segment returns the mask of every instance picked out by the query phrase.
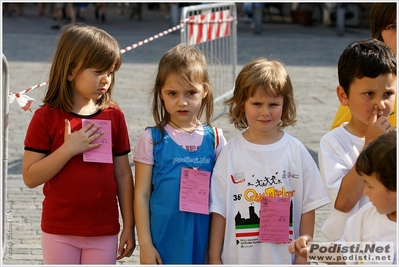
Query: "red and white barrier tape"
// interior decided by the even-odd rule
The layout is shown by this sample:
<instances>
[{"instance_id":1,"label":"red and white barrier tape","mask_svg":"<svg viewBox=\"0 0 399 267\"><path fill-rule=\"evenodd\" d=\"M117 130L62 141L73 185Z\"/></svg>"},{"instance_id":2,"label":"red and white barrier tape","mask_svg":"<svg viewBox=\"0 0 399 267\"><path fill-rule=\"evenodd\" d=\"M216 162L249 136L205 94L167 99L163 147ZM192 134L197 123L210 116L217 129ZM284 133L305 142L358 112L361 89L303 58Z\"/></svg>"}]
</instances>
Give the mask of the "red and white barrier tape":
<instances>
[{"instance_id":1,"label":"red and white barrier tape","mask_svg":"<svg viewBox=\"0 0 399 267\"><path fill-rule=\"evenodd\" d=\"M226 37L230 35L230 25L234 18L230 14L230 10L223 10L219 11L197 15L191 16L187 20L189 37L188 43L193 45L214 40L219 38Z\"/></svg>"},{"instance_id":2,"label":"red and white barrier tape","mask_svg":"<svg viewBox=\"0 0 399 267\"><path fill-rule=\"evenodd\" d=\"M151 37L137 43L127 47L123 49L121 49L121 53L124 53L130 50L147 43L172 32L182 28L184 26L184 22L183 22L178 25L171 28L155 35Z\"/></svg>"},{"instance_id":3,"label":"red and white barrier tape","mask_svg":"<svg viewBox=\"0 0 399 267\"><path fill-rule=\"evenodd\" d=\"M31 87L25 90L18 93L14 92L9 94L9 103L13 103L16 99L21 108L25 111L31 111L30 105L36 100L26 95L28 92L40 87L48 84L50 82L46 81ZM144 40L120 50L122 54L140 46L172 32L182 28L190 20L188 19L183 21L178 25L171 28ZM230 16L224 19L215 19L215 17L212 17L211 20L195 20L194 24L224 23L233 21Z\"/></svg>"}]
</instances>

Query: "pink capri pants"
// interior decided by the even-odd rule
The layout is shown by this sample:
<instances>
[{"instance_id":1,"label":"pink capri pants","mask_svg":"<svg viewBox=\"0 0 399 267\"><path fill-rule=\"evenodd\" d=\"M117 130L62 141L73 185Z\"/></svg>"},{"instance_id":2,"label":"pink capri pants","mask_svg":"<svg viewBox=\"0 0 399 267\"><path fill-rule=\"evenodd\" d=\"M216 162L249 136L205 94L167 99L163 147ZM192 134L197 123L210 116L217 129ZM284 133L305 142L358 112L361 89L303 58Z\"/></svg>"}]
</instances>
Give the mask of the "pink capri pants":
<instances>
[{"instance_id":1,"label":"pink capri pants","mask_svg":"<svg viewBox=\"0 0 399 267\"><path fill-rule=\"evenodd\" d=\"M44 264L116 264L118 239L118 235L114 235L93 237L88 237L65 235L55 235L42 232L42 239L41 239Z\"/></svg>"}]
</instances>

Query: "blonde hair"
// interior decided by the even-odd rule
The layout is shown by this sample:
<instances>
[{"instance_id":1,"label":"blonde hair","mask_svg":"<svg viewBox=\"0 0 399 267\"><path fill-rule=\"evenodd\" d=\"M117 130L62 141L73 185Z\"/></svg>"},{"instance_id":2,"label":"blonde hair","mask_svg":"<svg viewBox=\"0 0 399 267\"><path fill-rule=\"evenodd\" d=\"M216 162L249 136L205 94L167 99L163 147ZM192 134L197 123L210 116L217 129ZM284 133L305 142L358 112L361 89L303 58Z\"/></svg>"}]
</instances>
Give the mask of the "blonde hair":
<instances>
[{"instance_id":1,"label":"blonde hair","mask_svg":"<svg viewBox=\"0 0 399 267\"><path fill-rule=\"evenodd\" d=\"M261 90L268 95L276 97L283 97L283 107L281 120L278 124L278 128L282 129L287 126L294 125L296 121L296 107L293 95L293 87L289 76L283 64L276 60L269 60L265 58L257 58L247 63L240 72L236 79L234 92L232 97L225 101L225 103L229 108L229 120L237 129L242 130L248 128L248 123L245 116L244 109L244 105L248 98L253 96L257 90Z\"/></svg>"},{"instance_id":2,"label":"blonde hair","mask_svg":"<svg viewBox=\"0 0 399 267\"><path fill-rule=\"evenodd\" d=\"M206 58L202 52L194 46L185 44L179 44L166 52L161 59L158 66L158 71L153 89L152 89L151 94L153 98L152 103L152 111L155 124L157 128L162 129L163 126L168 123L170 116L166 110L164 102L161 96L161 89L165 84L166 80L169 75L176 75L182 78L190 84L194 86L194 82L202 85L207 95L202 100L201 106L197 118L200 120L205 111L205 124L211 125L211 118L213 114L213 96L212 89L210 85L209 75L207 69L207 65Z\"/></svg>"},{"instance_id":3,"label":"blonde hair","mask_svg":"<svg viewBox=\"0 0 399 267\"><path fill-rule=\"evenodd\" d=\"M73 81L68 81L68 76L73 70L77 73L88 68L97 68L101 70L107 71L114 66L114 72L120 68L122 61L121 54L118 42L104 30L91 26L75 24L64 27L61 31L58 44L50 70L48 90L43 101L43 105L47 105L53 108L59 108L67 112L71 112L73 105ZM116 104L112 97L112 93L115 82L115 78L113 73L110 86L107 91L96 103L100 109L106 108L111 104Z\"/></svg>"}]
</instances>

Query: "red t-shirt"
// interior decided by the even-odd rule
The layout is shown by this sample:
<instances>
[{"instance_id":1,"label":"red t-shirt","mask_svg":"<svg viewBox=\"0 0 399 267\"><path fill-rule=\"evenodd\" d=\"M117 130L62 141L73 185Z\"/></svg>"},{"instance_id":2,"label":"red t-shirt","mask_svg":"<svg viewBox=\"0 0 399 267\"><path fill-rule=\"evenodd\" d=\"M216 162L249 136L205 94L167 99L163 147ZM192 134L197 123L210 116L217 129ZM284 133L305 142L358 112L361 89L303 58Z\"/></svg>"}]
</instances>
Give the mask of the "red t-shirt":
<instances>
[{"instance_id":1,"label":"red t-shirt","mask_svg":"<svg viewBox=\"0 0 399 267\"><path fill-rule=\"evenodd\" d=\"M118 234L120 229L119 222L117 198L117 184L114 175L114 164L83 162L83 155L79 154L70 159L68 163L50 180L44 184L43 190L44 196L41 227L44 232L54 234L84 236L100 236ZM71 125L71 132L76 131L82 128L82 118L90 119L111 120L112 144L112 152L114 157L128 154L130 150L129 137L124 115L120 109L115 107L106 109L89 116L81 116L76 114L63 112L59 109L50 109L47 105L38 109L33 116L28 128L24 143L26 150L42 153L49 155L64 143L65 118L69 120Z\"/></svg>"}]
</instances>

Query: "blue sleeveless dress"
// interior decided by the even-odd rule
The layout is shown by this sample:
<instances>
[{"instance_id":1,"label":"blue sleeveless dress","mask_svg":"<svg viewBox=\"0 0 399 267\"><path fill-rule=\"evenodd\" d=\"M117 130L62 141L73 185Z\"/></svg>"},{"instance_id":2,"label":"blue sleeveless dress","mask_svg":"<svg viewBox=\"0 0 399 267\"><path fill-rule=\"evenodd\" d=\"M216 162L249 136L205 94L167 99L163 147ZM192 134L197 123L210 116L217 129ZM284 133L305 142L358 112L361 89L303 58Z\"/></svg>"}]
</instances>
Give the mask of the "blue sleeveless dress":
<instances>
[{"instance_id":1,"label":"blue sleeveless dress","mask_svg":"<svg viewBox=\"0 0 399 267\"><path fill-rule=\"evenodd\" d=\"M151 128L152 138L155 143L153 148L154 158L154 164L152 178L152 191L150 199L150 227L153 243L159 253L164 264L203 264L208 242L210 215L179 211L179 198L181 174L182 168L190 168L194 167L204 171L212 172L215 162L214 142L215 143L212 127L204 126L204 137L201 145L197 151L193 152L188 151L177 144L172 139L164 130L165 137L160 143L162 136L159 129Z\"/></svg>"}]
</instances>

